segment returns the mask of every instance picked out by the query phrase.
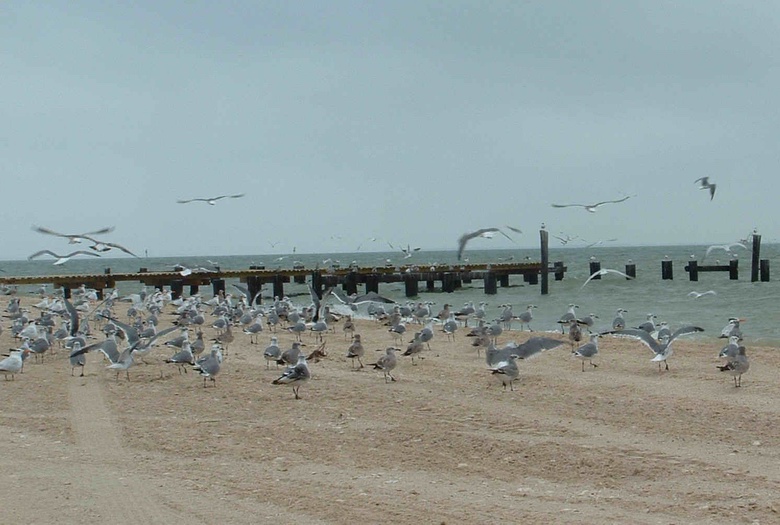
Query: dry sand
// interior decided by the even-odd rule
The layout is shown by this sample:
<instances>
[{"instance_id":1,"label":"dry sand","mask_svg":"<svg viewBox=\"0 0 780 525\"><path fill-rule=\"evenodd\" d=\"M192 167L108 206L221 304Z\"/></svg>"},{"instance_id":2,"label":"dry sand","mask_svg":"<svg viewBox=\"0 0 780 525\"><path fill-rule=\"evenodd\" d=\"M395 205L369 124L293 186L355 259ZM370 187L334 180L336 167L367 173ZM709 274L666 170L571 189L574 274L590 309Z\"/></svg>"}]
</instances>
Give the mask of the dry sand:
<instances>
[{"instance_id":1,"label":"dry sand","mask_svg":"<svg viewBox=\"0 0 780 525\"><path fill-rule=\"evenodd\" d=\"M668 371L659 372L648 349L635 340L603 338L597 367L582 370L565 345L520 364L521 374L513 392L504 392L460 328L454 343L439 332L417 366L402 357L393 383L386 384L377 370L352 371L340 325L326 336L328 358L311 366L314 379L301 387L301 400L295 400L291 388L270 384L281 370L267 369L262 354L271 334L265 332L257 345L249 344L249 337L238 330L215 386L204 388L202 378L192 373L181 375L163 360L174 352L161 345L130 371L130 382L106 369L100 354L89 354L85 377L73 377L64 349L36 364L31 358L14 381L0 381L2 404L0 431L3 479L0 489L2 523L492 523L780 523L780 356L775 348L747 347L752 366L737 389L730 376L718 371L716 355L725 340L678 341ZM357 325L367 346L367 363L393 341L385 326L364 320ZM524 341L530 333L515 331L503 334L499 342ZM6 320L0 342L6 348L16 347ZM289 333L279 333L283 349L294 339ZM308 350L315 346L312 334L304 334ZM174 319L168 312L160 326Z\"/></svg>"}]
</instances>

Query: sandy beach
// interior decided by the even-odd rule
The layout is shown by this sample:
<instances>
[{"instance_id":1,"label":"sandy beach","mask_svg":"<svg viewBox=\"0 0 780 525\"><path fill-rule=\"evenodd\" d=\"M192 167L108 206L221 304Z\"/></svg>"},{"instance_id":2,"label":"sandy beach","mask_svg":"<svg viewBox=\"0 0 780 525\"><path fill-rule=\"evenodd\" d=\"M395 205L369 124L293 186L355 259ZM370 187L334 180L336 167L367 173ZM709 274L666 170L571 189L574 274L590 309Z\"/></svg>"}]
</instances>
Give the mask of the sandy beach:
<instances>
[{"instance_id":1,"label":"sandy beach","mask_svg":"<svg viewBox=\"0 0 780 525\"><path fill-rule=\"evenodd\" d=\"M255 345L238 327L214 386L163 361L175 352L161 344L129 371L130 381L108 369L101 353L89 353L84 377L72 376L65 348L44 356L42 363L30 358L14 381L0 379L3 403L0 419L0 444L5 482L0 485L5 523L391 523L408 524L431 523L780 523L780 356L775 348L754 347L745 335L751 368L736 389L731 376L717 370L717 355L725 340L677 340L669 371L659 371L649 349L636 340L603 337L596 367L581 368L567 344L520 363L514 392L503 390L460 327L452 343L439 331L416 365L403 356L390 384L371 366L356 372L345 355L349 344L338 322L325 337L327 358L311 364L312 380L302 385L298 401L289 386L271 385L283 368L267 367L262 355L272 333L264 331ZM366 364L394 342L385 325L360 319L356 324L366 346ZM501 335L498 343L525 341L531 334L516 329ZM5 349L18 347L4 318L0 341ZM279 330L280 347L288 349L295 336ZM175 318L170 304L161 317L161 329ZM302 335L309 352L317 346L313 333ZM215 336L209 316L203 330L207 340ZM125 321L126 302L115 311ZM37 299L28 297L22 303L29 308Z\"/></svg>"}]
</instances>

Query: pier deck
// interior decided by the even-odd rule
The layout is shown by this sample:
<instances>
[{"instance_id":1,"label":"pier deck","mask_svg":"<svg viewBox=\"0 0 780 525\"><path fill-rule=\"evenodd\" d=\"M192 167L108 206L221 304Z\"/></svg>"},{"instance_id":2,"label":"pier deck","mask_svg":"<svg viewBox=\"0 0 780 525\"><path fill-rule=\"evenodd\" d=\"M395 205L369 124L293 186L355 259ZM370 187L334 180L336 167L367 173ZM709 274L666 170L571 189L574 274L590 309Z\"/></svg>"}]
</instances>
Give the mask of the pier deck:
<instances>
[{"instance_id":1,"label":"pier deck","mask_svg":"<svg viewBox=\"0 0 780 525\"><path fill-rule=\"evenodd\" d=\"M151 272L141 267L138 272L114 273L108 268L101 274L71 274L36 276L0 276L0 283L15 285L51 284L56 288L63 288L67 298L71 289L83 286L96 289L100 295L104 289L116 288L116 282L135 281L160 289L169 285L175 297L181 295L184 286L189 286L191 294L197 293L199 286L211 285L215 293L224 288L226 279L236 279L246 284L251 294L257 293L264 284L272 284L274 296L284 296L283 285L292 281L303 285L309 279L315 290L320 294L325 287L342 286L348 294L356 293L358 284L364 284L367 291L379 292L379 284L404 282L407 297L417 296L420 282L426 282L426 291L434 291L436 282L441 283L441 291L450 292L473 280L483 280L486 294L495 294L498 285L508 286L510 275L523 275L524 282L536 284L544 266L538 262L518 263L474 264L427 266L347 267L334 269L297 267L290 269L269 269L253 267L237 270L194 271L186 275L176 271ZM546 273L553 273L556 280L562 280L566 269L562 262L557 262L546 269Z\"/></svg>"}]
</instances>

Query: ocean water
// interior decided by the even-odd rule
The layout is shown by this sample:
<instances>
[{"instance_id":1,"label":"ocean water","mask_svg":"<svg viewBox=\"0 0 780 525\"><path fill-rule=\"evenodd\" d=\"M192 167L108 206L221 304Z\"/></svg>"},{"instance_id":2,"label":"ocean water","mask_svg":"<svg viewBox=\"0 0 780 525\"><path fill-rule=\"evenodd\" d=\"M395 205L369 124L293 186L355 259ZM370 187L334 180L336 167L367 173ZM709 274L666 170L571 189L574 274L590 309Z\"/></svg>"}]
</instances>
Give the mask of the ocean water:
<instances>
[{"instance_id":1,"label":"ocean water","mask_svg":"<svg viewBox=\"0 0 780 525\"><path fill-rule=\"evenodd\" d=\"M705 333L690 337L706 340L716 338L731 316L745 319L741 326L745 335L745 344L780 345L780 244L762 244L760 258L770 261L770 282L751 282L751 250L735 248L739 264L739 280L730 280L727 272L699 273L699 282L691 282L684 268L693 254L700 264L726 264L730 257L722 250L715 250L703 261L707 246L583 247L557 247L550 243L550 262L561 261L568 267L564 279L556 282L550 274L549 295L541 295L540 286L525 284L521 276L512 276L508 287L499 287L496 295L484 295L482 280L476 280L451 293L441 292L439 281L434 292L428 294L424 283L420 283L420 294L414 301L434 301L434 314L446 303L457 309L468 301L487 301L488 317L497 316L505 303L512 304L517 315L530 304L537 305L531 327L536 331L559 331L557 321L571 303L579 305L578 314L597 314L596 327L610 327L617 308L626 308L626 325L635 326L644 321L648 313L656 313L658 322L666 320L672 328L691 323L704 328ZM8 276L101 273L108 267L113 273L136 272L143 266L150 271L170 271L176 263L192 268L202 267L213 268L209 261L217 261L221 269L245 269L252 265L263 265L266 269L285 268L301 265L308 269L327 267L335 262L344 267L352 263L362 266L405 265L457 264L455 251L420 251L406 260L397 252L363 252L332 254L288 254L232 256L211 255L175 258L75 258L60 266L53 266L51 260L0 261L0 281ZM540 260L539 249L512 249L508 250L467 250L465 255L471 263ZM631 281L613 273L582 286L590 274L589 265L591 256L600 261L601 267L623 271L630 260L636 265L637 278ZM379 293L398 302L406 301L403 283L379 283ZM285 294L300 304L310 303L307 285L285 284ZM673 261L674 280L661 280L661 262L666 256ZM118 283L120 295L137 292L142 286L140 282ZM694 298L689 297L689 292L714 290L717 294ZM34 293L39 286L20 287L20 293ZM272 294L271 285L263 287L263 297L267 300ZM201 295L210 296L212 292L208 286L200 286ZM227 279L225 291L231 291L232 280ZM190 289L185 286L185 297Z\"/></svg>"}]
</instances>

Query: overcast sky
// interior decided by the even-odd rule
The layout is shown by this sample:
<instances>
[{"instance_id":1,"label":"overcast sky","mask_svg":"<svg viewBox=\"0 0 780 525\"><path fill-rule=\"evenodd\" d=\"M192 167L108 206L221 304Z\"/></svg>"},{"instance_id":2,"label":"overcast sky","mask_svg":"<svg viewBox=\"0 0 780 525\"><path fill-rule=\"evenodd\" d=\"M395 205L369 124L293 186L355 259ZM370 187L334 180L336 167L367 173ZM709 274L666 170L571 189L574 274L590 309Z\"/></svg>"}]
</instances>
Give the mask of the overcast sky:
<instances>
[{"instance_id":1,"label":"overcast sky","mask_svg":"<svg viewBox=\"0 0 780 525\"><path fill-rule=\"evenodd\" d=\"M74 2L4 2L0 14L1 75L0 140L2 259L22 259L43 248L67 254L71 247L64 240L31 231L33 224L70 234L116 226L104 239L153 256L256 254L302 252L328 253L387 250L386 243L453 250L461 233L483 227L510 226L524 230L516 239L521 246L537 247L541 222L553 234L627 245L735 242L755 227L771 242L780 217L776 187L780 132L780 6L777 2L547 1L248 1ZM589 214L582 208L552 208L552 203L590 203L633 196ZM240 193L244 198L180 204L176 200ZM509 239L480 239L472 248L513 247ZM693 182L704 175L718 186L713 200Z\"/></svg>"}]
</instances>

